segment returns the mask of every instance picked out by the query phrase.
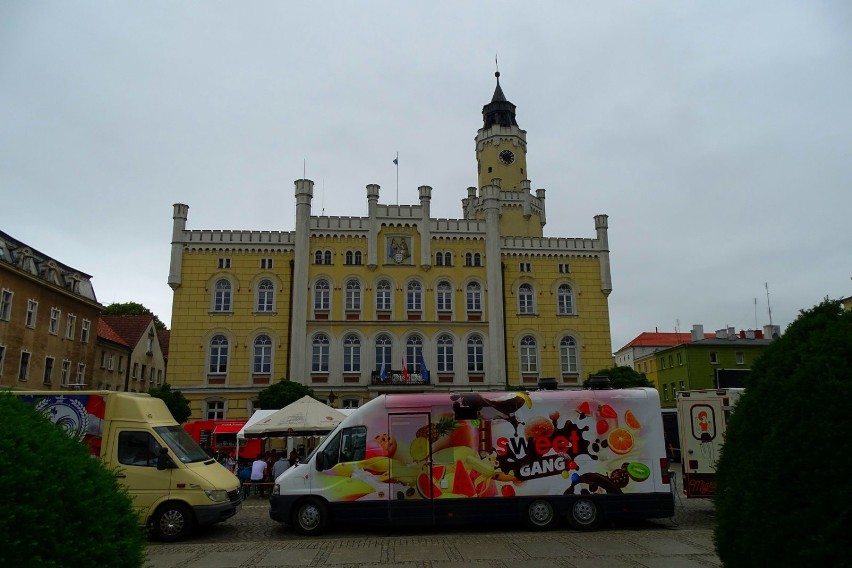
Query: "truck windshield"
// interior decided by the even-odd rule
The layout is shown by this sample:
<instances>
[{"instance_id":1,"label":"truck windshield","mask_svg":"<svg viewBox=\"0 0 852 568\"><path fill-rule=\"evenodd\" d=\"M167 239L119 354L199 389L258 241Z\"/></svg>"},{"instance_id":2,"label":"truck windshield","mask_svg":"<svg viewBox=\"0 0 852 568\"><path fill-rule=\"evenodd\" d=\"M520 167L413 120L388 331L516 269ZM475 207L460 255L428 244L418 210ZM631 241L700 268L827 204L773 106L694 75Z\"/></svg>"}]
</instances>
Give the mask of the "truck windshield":
<instances>
[{"instance_id":1,"label":"truck windshield","mask_svg":"<svg viewBox=\"0 0 852 568\"><path fill-rule=\"evenodd\" d=\"M202 462L211 458L192 438L182 427L175 425L173 426L167 426L155 427L154 429L181 463L189 463Z\"/></svg>"}]
</instances>

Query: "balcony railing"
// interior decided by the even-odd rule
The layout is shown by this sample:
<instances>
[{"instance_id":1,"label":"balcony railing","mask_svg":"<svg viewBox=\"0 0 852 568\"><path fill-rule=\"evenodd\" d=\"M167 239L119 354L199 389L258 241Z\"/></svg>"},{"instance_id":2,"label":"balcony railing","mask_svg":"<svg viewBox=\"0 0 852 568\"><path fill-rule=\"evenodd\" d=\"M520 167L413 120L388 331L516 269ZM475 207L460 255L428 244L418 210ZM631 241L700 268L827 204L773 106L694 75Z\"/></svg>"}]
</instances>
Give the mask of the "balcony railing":
<instances>
[{"instance_id":1,"label":"balcony railing","mask_svg":"<svg viewBox=\"0 0 852 568\"><path fill-rule=\"evenodd\" d=\"M374 371L371 375L371 385L388 386L424 385L430 385L429 375L418 373L407 373L407 379L402 370L386 370L383 377L381 371Z\"/></svg>"}]
</instances>

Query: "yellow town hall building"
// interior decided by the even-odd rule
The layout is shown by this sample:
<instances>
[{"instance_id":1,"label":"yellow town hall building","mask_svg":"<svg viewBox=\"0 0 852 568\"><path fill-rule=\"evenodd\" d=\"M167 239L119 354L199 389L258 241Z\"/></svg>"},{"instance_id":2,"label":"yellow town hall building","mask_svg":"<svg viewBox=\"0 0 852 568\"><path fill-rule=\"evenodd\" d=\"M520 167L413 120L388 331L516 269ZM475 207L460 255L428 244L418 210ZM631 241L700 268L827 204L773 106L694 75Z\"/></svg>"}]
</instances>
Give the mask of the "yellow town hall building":
<instances>
[{"instance_id":1,"label":"yellow town hall building","mask_svg":"<svg viewBox=\"0 0 852 568\"><path fill-rule=\"evenodd\" d=\"M187 229L188 205L175 203L169 284L174 290L169 370L170 383L190 400L193 418L247 418L259 391L282 378L303 383L337 407L355 407L380 393L446 390L500 390L509 385L536 389L541 379L554 379L561 388L577 386L593 371L612 366L608 299L611 283L606 214L594 216L595 238L545 237L545 189L531 190L526 163L526 133L516 122L515 106L504 97L498 75L494 96L482 109L483 123L475 138L479 184L462 195L462 217L454 220L430 217L431 187L419 186L419 205L381 204L379 185L366 185L367 217L332 217L311 215L314 183L304 178L295 181L296 214L294 231L239 231Z\"/></svg>"}]
</instances>

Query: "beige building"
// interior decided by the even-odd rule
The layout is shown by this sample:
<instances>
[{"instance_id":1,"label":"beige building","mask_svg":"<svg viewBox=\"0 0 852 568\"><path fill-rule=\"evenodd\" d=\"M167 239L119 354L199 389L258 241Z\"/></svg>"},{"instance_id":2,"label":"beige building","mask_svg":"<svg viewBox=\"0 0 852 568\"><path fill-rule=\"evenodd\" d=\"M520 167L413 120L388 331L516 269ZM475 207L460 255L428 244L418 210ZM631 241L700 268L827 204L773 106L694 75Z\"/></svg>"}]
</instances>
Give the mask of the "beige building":
<instances>
[{"instance_id":1,"label":"beige building","mask_svg":"<svg viewBox=\"0 0 852 568\"><path fill-rule=\"evenodd\" d=\"M546 219L545 189L532 189L527 164L527 133L518 126L515 106L505 98L499 79L491 101L482 108L483 124L474 137L478 186L460 189L461 216L450 220L431 216L432 188L425 185L416 188L417 205L383 204L379 185L366 185L366 216L332 217L312 214L313 180L295 180L296 217L294 231L188 229L188 204L174 204L169 284L174 290L170 352L170 382L190 400L193 418L250 416L258 391L284 377L305 384L336 406L355 407L380 393L449 390L497 390L512 387L536 388L543 379L564 387L578 387L589 374L612 365L608 296L611 290L607 215L596 215L587 226L592 235L575 237L543 236ZM560 199L568 191L558 188Z\"/></svg>"},{"instance_id":2,"label":"beige building","mask_svg":"<svg viewBox=\"0 0 852 568\"><path fill-rule=\"evenodd\" d=\"M152 315L103 315L100 319L127 345L129 352L127 367L120 372L125 373L122 390L130 392L147 392L150 388L162 386L166 380L166 359ZM101 373L109 377L110 351L105 348L99 353ZM117 360L113 359L115 372L119 374ZM121 357L116 351L113 356ZM109 384L119 380L114 378Z\"/></svg>"},{"instance_id":3,"label":"beige building","mask_svg":"<svg viewBox=\"0 0 852 568\"><path fill-rule=\"evenodd\" d=\"M98 326L97 351L96 355L97 363L94 368L93 387L102 390L126 391L128 386L129 370L128 362L131 357L131 349L127 342L112 329L103 319L99 317Z\"/></svg>"},{"instance_id":4,"label":"beige building","mask_svg":"<svg viewBox=\"0 0 852 568\"><path fill-rule=\"evenodd\" d=\"M98 315L102 307L97 301L89 276L52 258L0 231L0 387L31 390L58 390L91 388L96 349Z\"/></svg>"}]
</instances>

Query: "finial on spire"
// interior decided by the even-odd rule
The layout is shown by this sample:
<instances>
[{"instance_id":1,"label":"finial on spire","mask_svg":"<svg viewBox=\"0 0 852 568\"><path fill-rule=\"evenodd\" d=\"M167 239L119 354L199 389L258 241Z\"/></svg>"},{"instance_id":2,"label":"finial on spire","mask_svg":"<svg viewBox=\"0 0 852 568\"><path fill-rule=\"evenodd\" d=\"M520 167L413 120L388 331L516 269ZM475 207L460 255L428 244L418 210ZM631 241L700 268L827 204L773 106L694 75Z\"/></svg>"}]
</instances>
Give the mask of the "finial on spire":
<instances>
[{"instance_id":1,"label":"finial on spire","mask_svg":"<svg viewBox=\"0 0 852 568\"><path fill-rule=\"evenodd\" d=\"M496 73L495 71L495 76L498 80L499 83L500 72L499 71L498 58L496 52L495 54L495 67Z\"/></svg>"}]
</instances>

